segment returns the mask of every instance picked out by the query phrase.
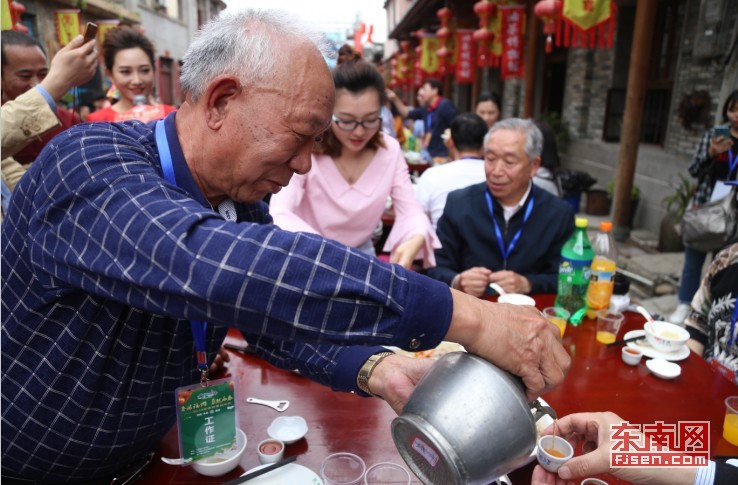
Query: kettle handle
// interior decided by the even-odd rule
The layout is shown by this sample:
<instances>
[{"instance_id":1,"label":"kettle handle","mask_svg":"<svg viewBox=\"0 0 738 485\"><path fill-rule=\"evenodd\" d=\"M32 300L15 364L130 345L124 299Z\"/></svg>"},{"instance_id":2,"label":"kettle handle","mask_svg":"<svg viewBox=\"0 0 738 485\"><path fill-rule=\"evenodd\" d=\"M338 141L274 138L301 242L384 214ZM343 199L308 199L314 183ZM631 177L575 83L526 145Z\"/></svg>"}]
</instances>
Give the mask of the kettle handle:
<instances>
[{"instance_id":1,"label":"kettle handle","mask_svg":"<svg viewBox=\"0 0 738 485\"><path fill-rule=\"evenodd\" d=\"M543 406L538 399L530 403L531 410L535 410L534 415L534 421L536 422L540 419L545 415L551 416L554 420L558 418L556 411L552 407L548 406Z\"/></svg>"}]
</instances>

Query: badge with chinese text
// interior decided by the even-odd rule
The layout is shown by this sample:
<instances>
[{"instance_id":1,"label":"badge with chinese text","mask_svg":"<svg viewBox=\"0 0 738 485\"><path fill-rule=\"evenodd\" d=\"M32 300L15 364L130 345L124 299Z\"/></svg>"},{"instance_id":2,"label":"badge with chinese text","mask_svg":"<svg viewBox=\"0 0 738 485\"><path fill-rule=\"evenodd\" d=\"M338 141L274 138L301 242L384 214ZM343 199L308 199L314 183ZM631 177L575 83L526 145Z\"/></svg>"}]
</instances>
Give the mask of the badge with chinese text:
<instances>
[{"instance_id":1,"label":"badge with chinese text","mask_svg":"<svg viewBox=\"0 0 738 485\"><path fill-rule=\"evenodd\" d=\"M227 378L211 381L206 388L199 384L178 388L175 392L176 398L179 440L181 457L186 460L196 461L213 455L220 452L237 448L236 436L237 422L235 385L232 379Z\"/></svg>"}]
</instances>

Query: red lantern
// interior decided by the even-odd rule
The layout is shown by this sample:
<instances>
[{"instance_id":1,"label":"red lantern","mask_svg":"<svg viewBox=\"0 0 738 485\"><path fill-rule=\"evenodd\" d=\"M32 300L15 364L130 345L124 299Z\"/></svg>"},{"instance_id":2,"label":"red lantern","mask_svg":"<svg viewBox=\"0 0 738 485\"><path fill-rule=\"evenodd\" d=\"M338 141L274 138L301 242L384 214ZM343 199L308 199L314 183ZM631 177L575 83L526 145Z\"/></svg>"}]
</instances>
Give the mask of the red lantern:
<instances>
[{"instance_id":1,"label":"red lantern","mask_svg":"<svg viewBox=\"0 0 738 485\"><path fill-rule=\"evenodd\" d=\"M23 33L27 33L29 32L28 28L24 25L20 23L22 14L26 12L26 9L24 5L20 3L15 1L11 1L9 5L10 13L10 17L12 21L13 25L12 30L19 31Z\"/></svg>"},{"instance_id":2,"label":"red lantern","mask_svg":"<svg viewBox=\"0 0 738 485\"><path fill-rule=\"evenodd\" d=\"M561 17L562 0L542 0L537 3L534 8L534 14L542 19L543 23L543 32L547 35L546 40L546 52L551 53L553 44L552 35L556 33L557 23L557 19Z\"/></svg>"},{"instance_id":3,"label":"red lantern","mask_svg":"<svg viewBox=\"0 0 738 485\"><path fill-rule=\"evenodd\" d=\"M437 11L437 16L441 21L441 26L436 33L439 40L440 48L436 51L439 59L439 69L441 74L445 74L447 69L448 62L451 60L453 53L446 45L448 40L453 34L452 30L449 26L449 22L453 15L453 11L447 7L443 7Z\"/></svg>"},{"instance_id":4,"label":"red lantern","mask_svg":"<svg viewBox=\"0 0 738 485\"><path fill-rule=\"evenodd\" d=\"M497 7L493 0L479 0L473 7L474 11L479 18L479 28L473 34L473 38L477 43L477 67L493 66L495 63L495 56L492 55L491 46L495 34L489 30L490 20L497 12Z\"/></svg>"},{"instance_id":5,"label":"red lantern","mask_svg":"<svg viewBox=\"0 0 738 485\"><path fill-rule=\"evenodd\" d=\"M443 7L437 11L437 17L445 24L444 20L446 22L453 17L453 12L450 8L446 7Z\"/></svg>"}]
</instances>

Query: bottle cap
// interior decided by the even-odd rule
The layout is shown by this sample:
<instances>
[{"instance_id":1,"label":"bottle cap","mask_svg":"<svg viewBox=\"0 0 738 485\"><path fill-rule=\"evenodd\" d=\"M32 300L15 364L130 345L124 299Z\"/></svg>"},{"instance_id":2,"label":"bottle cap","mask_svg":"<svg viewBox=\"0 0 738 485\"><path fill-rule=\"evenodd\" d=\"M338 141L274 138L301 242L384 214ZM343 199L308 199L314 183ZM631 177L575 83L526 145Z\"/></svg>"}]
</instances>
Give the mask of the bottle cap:
<instances>
[{"instance_id":1,"label":"bottle cap","mask_svg":"<svg viewBox=\"0 0 738 485\"><path fill-rule=\"evenodd\" d=\"M612 231L612 222L608 222L610 221L606 222L601 222L600 225L600 230L604 232L608 232Z\"/></svg>"},{"instance_id":2,"label":"bottle cap","mask_svg":"<svg viewBox=\"0 0 738 485\"><path fill-rule=\"evenodd\" d=\"M624 295L628 293L630 285L630 278L620 272L616 272L614 276L614 283L613 294L618 295Z\"/></svg>"},{"instance_id":3,"label":"bottle cap","mask_svg":"<svg viewBox=\"0 0 738 485\"><path fill-rule=\"evenodd\" d=\"M588 225L588 219L579 217L575 219L575 224L577 228L586 228Z\"/></svg>"}]
</instances>

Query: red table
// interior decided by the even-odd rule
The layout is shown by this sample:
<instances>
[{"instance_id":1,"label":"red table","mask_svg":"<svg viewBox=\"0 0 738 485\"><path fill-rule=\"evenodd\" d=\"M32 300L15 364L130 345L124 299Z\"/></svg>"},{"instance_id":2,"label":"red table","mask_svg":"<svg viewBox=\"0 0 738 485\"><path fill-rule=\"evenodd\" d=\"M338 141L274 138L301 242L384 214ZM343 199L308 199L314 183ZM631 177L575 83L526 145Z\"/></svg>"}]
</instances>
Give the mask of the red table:
<instances>
[{"instance_id":1,"label":"red table","mask_svg":"<svg viewBox=\"0 0 738 485\"><path fill-rule=\"evenodd\" d=\"M395 414L383 401L334 392L299 375L275 368L255 356L232 352L228 371L237 379L241 401L250 396L273 400L287 399L291 403L287 412L281 413L264 406L244 403L240 406L240 425L248 437L248 445L238 468L224 477L212 478L200 476L190 468L164 465L159 456L177 457L178 450L176 429L171 430L159 444L156 459L138 483L164 485L169 484L220 483L235 478L247 470L259 464L255 448L257 443L267 437L266 429L274 418L283 415L301 415L308 421L309 431L305 439L287 447L285 456L299 455L298 462L318 473L322 459L329 454L340 451L347 451L359 454L369 466L382 461L391 461L404 464L391 439L390 424ZM693 354L681 363L682 375L673 381L664 381L650 374L643 361L636 367L627 366L620 359L620 348L607 348L595 340L594 322L586 319L580 327L569 326L562 342L572 357L572 367L564 383L543 397L563 416L574 412L611 410L636 424L648 424L658 421L673 423L682 420L709 420L711 424L711 453L715 456L738 456L738 447L729 444L721 437L725 396L738 395L738 388L717 373L702 359ZM627 331L642 327L644 317L628 311L619 338ZM533 464L511 473L512 483L521 484L529 483ZM553 295L536 296L538 309L553 304ZM243 344L239 332L230 332L227 342ZM623 483L608 475L609 483ZM420 483L415 477L413 483Z\"/></svg>"}]
</instances>

